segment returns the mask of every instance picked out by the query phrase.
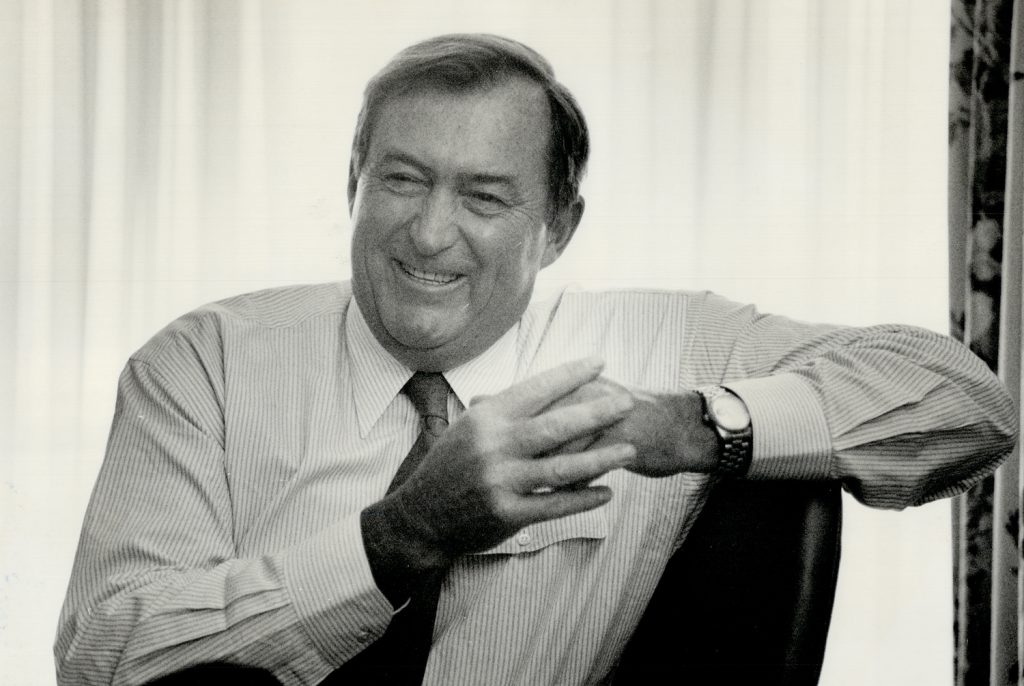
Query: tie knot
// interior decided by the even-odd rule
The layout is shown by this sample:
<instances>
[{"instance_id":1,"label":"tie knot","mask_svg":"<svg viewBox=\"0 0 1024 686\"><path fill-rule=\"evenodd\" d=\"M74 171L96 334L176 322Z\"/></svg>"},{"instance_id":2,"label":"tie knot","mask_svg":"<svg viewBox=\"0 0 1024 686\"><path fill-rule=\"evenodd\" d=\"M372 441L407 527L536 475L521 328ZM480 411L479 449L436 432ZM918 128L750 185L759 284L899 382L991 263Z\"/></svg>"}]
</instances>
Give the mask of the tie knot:
<instances>
[{"instance_id":1,"label":"tie knot","mask_svg":"<svg viewBox=\"0 0 1024 686\"><path fill-rule=\"evenodd\" d=\"M429 428L432 423L429 418L438 418L447 425L448 420L447 409L447 401L450 387L442 373L416 372L403 388L403 392L409 397L417 411L426 421Z\"/></svg>"}]
</instances>

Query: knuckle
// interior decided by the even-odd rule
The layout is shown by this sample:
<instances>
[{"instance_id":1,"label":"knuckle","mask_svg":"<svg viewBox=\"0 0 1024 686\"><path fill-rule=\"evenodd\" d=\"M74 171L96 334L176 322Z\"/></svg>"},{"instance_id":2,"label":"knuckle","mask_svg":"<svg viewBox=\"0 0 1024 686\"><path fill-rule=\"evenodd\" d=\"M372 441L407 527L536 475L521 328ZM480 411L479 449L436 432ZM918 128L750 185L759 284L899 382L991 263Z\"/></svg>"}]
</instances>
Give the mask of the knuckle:
<instances>
[{"instance_id":1,"label":"knuckle","mask_svg":"<svg viewBox=\"0 0 1024 686\"><path fill-rule=\"evenodd\" d=\"M549 444L558 440L559 438L556 425L548 419L536 423L532 430L534 438L545 444Z\"/></svg>"},{"instance_id":2,"label":"knuckle","mask_svg":"<svg viewBox=\"0 0 1024 686\"><path fill-rule=\"evenodd\" d=\"M490 509L494 517L505 527L514 526L516 522L514 497L510 494L500 489L493 489L489 499Z\"/></svg>"},{"instance_id":3,"label":"knuckle","mask_svg":"<svg viewBox=\"0 0 1024 686\"><path fill-rule=\"evenodd\" d=\"M497 461L508 453L506 446L507 442L505 436L507 432L503 429L499 428L493 428L490 430L482 430L477 433L475 444L480 455L484 456L492 460Z\"/></svg>"},{"instance_id":4,"label":"knuckle","mask_svg":"<svg viewBox=\"0 0 1024 686\"><path fill-rule=\"evenodd\" d=\"M477 430L494 421L496 415L494 404L489 402L485 402L472 408L462 416L473 429Z\"/></svg>"},{"instance_id":5,"label":"knuckle","mask_svg":"<svg viewBox=\"0 0 1024 686\"><path fill-rule=\"evenodd\" d=\"M485 445L491 432L487 431L486 427L489 423L487 414L482 412L472 414L468 413L464 416L463 428L465 440L474 446L480 446Z\"/></svg>"},{"instance_id":6,"label":"knuckle","mask_svg":"<svg viewBox=\"0 0 1024 686\"><path fill-rule=\"evenodd\" d=\"M557 484L562 484L571 481L572 471L566 461L562 460L552 460L549 466L549 470L550 478Z\"/></svg>"}]
</instances>

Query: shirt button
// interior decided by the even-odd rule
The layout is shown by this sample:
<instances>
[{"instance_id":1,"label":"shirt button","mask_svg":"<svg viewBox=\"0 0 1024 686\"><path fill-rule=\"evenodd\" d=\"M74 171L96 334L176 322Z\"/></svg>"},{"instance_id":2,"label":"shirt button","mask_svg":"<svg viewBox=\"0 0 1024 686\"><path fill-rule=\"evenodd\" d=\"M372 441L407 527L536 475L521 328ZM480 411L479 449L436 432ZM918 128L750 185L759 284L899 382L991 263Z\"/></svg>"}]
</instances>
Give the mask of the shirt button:
<instances>
[{"instance_id":1,"label":"shirt button","mask_svg":"<svg viewBox=\"0 0 1024 686\"><path fill-rule=\"evenodd\" d=\"M361 630L357 635L357 639L361 642L365 642L370 639L371 633L367 630Z\"/></svg>"},{"instance_id":2,"label":"shirt button","mask_svg":"<svg viewBox=\"0 0 1024 686\"><path fill-rule=\"evenodd\" d=\"M530 534L525 531L521 531L516 535L515 539L517 543L521 546L525 546L530 542L531 538Z\"/></svg>"}]
</instances>

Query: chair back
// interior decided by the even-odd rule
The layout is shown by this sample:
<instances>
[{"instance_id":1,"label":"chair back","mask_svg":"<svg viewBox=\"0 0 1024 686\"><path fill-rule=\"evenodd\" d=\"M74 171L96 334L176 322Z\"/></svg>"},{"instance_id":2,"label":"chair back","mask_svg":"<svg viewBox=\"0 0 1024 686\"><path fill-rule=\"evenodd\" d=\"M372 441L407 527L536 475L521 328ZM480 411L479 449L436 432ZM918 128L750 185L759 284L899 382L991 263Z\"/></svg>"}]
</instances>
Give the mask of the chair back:
<instances>
[{"instance_id":1,"label":"chair back","mask_svg":"<svg viewBox=\"0 0 1024 686\"><path fill-rule=\"evenodd\" d=\"M717 484L682 547L670 560L639 625L614 672L613 683L759 684L812 685L818 682L834 600L840 552L841 492L837 482L757 481L734 480Z\"/></svg>"}]
</instances>

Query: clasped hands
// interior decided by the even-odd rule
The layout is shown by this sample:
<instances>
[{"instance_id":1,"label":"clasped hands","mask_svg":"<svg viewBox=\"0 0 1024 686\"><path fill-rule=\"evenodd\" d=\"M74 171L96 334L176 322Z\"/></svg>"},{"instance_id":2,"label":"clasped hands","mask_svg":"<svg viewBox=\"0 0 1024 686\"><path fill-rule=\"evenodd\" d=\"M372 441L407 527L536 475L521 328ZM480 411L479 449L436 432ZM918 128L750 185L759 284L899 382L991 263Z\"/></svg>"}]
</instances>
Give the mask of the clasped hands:
<instances>
[{"instance_id":1,"label":"clasped hands","mask_svg":"<svg viewBox=\"0 0 1024 686\"><path fill-rule=\"evenodd\" d=\"M623 468L656 478L684 471L709 471L718 446L713 432L702 424L700 398L694 393L653 395L631 390L600 376L604 364L594 357L570 362L527 379L495 395L477 398L437 441L414 473L396 490L363 512L364 537L375 573L397 566L407 571L445 567L459 555L488 549L527 525L596 508L612 499L610 488L590 483L611 470Z\"/></svg>"}]
</instances>

